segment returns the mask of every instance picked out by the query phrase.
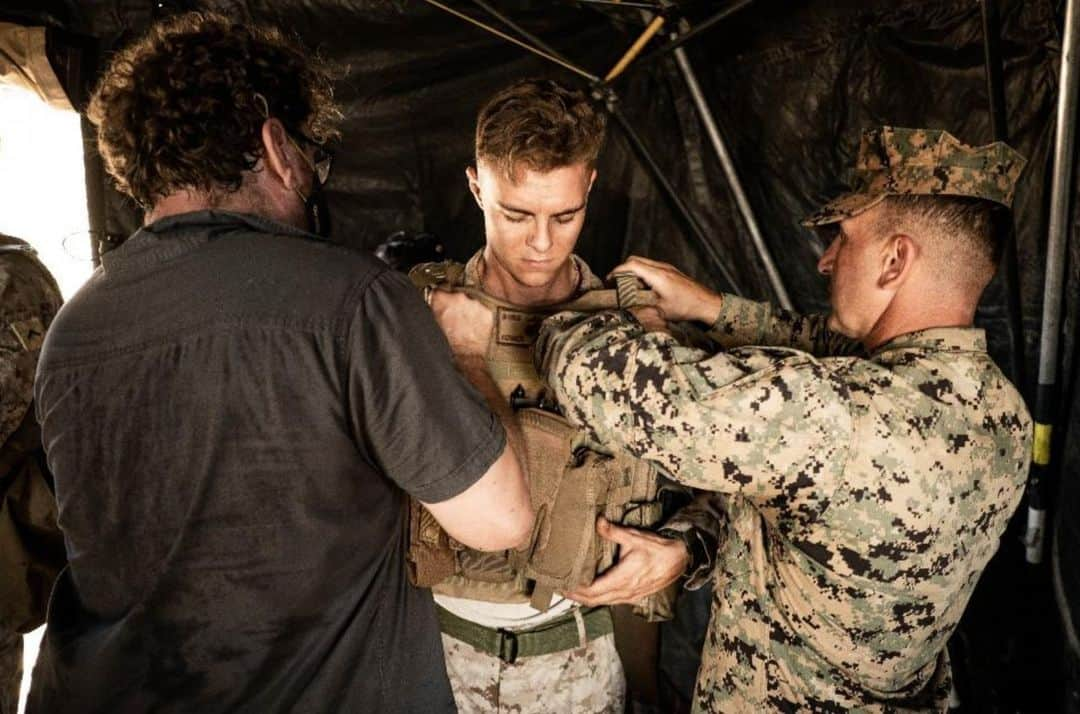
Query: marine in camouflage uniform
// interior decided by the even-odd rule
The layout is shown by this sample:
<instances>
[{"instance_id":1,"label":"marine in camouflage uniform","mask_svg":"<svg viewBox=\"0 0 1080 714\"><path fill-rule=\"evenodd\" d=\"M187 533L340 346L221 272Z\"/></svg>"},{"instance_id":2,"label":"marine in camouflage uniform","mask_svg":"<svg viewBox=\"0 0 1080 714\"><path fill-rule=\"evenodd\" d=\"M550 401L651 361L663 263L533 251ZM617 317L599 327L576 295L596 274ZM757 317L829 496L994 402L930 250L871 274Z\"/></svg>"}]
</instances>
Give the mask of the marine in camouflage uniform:
<instances>
[{"instance_id":1,"label":"marine in camouflage uniform","mask_svg":"<svg viewBox=\"0 0 1080 714\"><path fill-rule=\"evenodd\" d=\"M579 644L559 651L504 657L496 656L452 635L454 623L471 629L469 621L439 609L447 671L458 707L463 713L506 712L544 712L564 706L579 712L621 712L625 706L626 690L623 670L612 633L611 616L602 608L584 612L574 606L561 617L525 631L532 632L549 630L554 626L573 627L575 618L581 623ZM445 597L452 594L468 596L484 585L461 576L454 576L451 581L434 587L436 602L442 608L449 604ZM572 298L603 288L603 283L580 257L572 253L569 258L579 279ZM483 252L482 248L472 256L453 283L454 287L482 288ZM601 630L600 634L587 636L584 623L587 616ZM528 602L528 594L515 593L522 603ZM437 269L446 264L431 264Z\"/></svg>"},{"instance_id":2,"label":"marine in camouflage uniform","mask_svg":"<svg viewBox=\"0 0 1080 714\"><path fill-rule=\"evenodd\" d=\"M511 553L486 554L461 549L440 560L444 567L421 568L447 554L436 532L426 533L419 512L410 549L415 572L439 573L442 577L416 578L416 582L434 582L448 671L458 708L463 712L560 712L622 714L628 694L624 666L614 645L617 618L619 638L632 640L635 650L648 655L650 626L632 617L613 617L610 607L583 608L562 592L609 570L617 548L612 539L602 540L594 528L597 512L617 524L651 527L661 517L656 470L634 458L612 457L551 411L531 359L539 319L557 306L576 299L582 309L611 301L595 291L603 286L573 251L581 232L605 132L605 118L585 92L548 79L523 79L495 93L477 113L475 165L466 168L470 190L484 218L484 247L464 266L446 263L418 267L413 274L449 339L460 367L486 397L528 473L538 523L529 544ZM669 617L670 602L661 597L635 606L655 618ZM614 292L618 304L630 304L640 296L625 281ZM630 698L644 696L642 683L652 672L631 675ZM628 657L626 670L633 672L636 661Z\"/></svg>"},{"instance_id":3,"label":"marine in camouflage uniform","mask_svg":"<svg viewBox=\"0 0 1080 714\"><path fill-rule=\"evenodd\" d=\"M944 711L951 673L945 647L1022 494L1031 448L1032 423L1021 397L988 356L982 329L942 326L899 335L861 356L847 356L861 347L828 330L825 316L803 317L726 294L710 334L725 350L713 354L680 345L663 332L648 332L627 313L557 316L544 323L536 350L541 369L571 421L588 426L597 440L620 443L634 455L655 461L682 483L713 492L678 514L668 528L712 536L718 550L691 574L690 588L712 577L715 593L693 710L710 712L809 711ZM959 194L1009 205L1024 160L1003 144L972 149L943 132L886 128L865 133L857 165L856 189L807 219L810 225L823 225L853 217L891 195Z\"/></svg>"},{"instance_id":4,"label":"marine in camouflage uniform","mask_svg":"<svg viewBox=\"0 0 1080 714\"><path fill-rule=\"evenodd\" d=\"M25 242L0 234L0 574L0 714L16 713L22 669L22 634L42 624L53 581L65 561L63 542L56 523L56 506L40 440L40 431L32 409L33 381L44 333L62 303L56 283Z\"/></svg>"}]
</instances>

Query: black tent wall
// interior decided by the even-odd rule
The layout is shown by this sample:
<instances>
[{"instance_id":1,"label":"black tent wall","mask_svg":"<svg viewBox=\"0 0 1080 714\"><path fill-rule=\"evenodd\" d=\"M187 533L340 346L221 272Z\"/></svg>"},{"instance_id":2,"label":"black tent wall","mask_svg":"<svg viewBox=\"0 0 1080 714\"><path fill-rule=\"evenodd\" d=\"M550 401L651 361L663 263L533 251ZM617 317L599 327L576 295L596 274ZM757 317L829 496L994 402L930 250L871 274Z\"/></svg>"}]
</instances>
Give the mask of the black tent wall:
<instances>
[{"instance_id":1,"label":"black tent wall","mask_svg":"<svg viewBox=\"0 0 1080 714\"><path fill-rule=\"evenodd\" d=\"M980 5L974 0L801 2L759 0L686 45L796 308L805 311L826 309L828 294L814 267L821 245L797 220L842 187L862 128L883 124L945 128L971 144L992 140L983 56ZM286 27L344 69L338 92L346 113L345 139L329 186L336 240L370 250L395 229L439 234L452 258L464 258L482 243L482 222L464 184L476 108L490 92L519 77L542 74L579 82L578 78L417 0L180 3L109 0L95 3L50 2L0 7L0 18L55 28L57 46L76 38L96 48L71 95L82 98L103 57L159 16L193 6ZM978 314L996 360L1011 375L1023 364L1025 397L1032 398L1042 303L1050 165L1061 45L1061 7L1050 0L1001 0L1002 38L1010 142L1031 161L1017 195L1015 217L1024 350L1014 354L1009 337L1006 300L1000 279L991 284ZM1027 566L1022 558L1022 510L981 582L953 644L962 698L968 711L1056 711L1064 705L1064 639L1048 565ZM670 58L632 66L614 86L627 113L750 296L767 299L772 293L686 90ZM603 273L630 252L670 261L720 288L717 268L687 233L616 127L612 127L578 251ZM1060 593L1064 602L1080 602L1080 526L1074 515L1080 512L1080 398L1077 394L1076 328L1080 307L1080 237L1075 228L1070 238L1064 323L1062 408L1054 455L1063 475L1051 484L1053 514L1059 515ZM637 15L620 9L604 15L577 4L517 0L498 3L499 8L591 72L603 75L642 29ZM99 229L123 239L140 221L133 206L107 187ZM707 17L719 3L685 3L692 22ZM458 0L454 6L483 17L471 3Z\"/></svg>"}]
</instances>

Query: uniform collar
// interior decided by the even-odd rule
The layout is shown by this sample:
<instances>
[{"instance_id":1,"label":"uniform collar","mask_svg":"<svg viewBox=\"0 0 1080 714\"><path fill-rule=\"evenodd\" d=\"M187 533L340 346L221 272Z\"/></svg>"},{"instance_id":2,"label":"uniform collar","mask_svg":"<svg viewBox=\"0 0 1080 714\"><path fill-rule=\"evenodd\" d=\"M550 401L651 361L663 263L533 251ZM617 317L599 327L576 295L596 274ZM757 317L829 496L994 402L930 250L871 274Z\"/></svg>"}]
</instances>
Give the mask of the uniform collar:
<instances>
[{"instance_id":1,"label":"uniform collar","mask_svg":"<svg viewBox=\"0 0 1080 714\"><path fill-rule=\"evenodd\" d=\"M924 350L938 352L986 352L987 348L985 333L983 329L971 327L939 327L926 329L900 335L880 346L872 352L872 356L876 357L889 352L904 350Z\"/></svg>"},{"instance_id":2,"label":"uniform collar","mask_svg":"<svg viewBox=\"0 0 1080 714\"><path fill-rule=\"evenodd\" d=\"M322 239L298 228L257 215L219 210L203 210L167 216L142 227L119 247L102 255L101 262L105 273L116 273L131 267L150 265L176 258L213 239L232 232L250 232L300 237L317 240Z\"/></svg>"},{"instance_id":3,"label":"uniform collar","mask_svg":"<svg viewBox=\"0 0 1080 714\"><path fill-rule=\"evenodd\" d=\"M569 257L575 264L582 278L576 290L568 299L573 299L588 291L603 289L603 283L591 270L584 260L572 253ZM480 283L480 267L482 263L483 249L479 249L466 264L464 272L463 284L467 286L478 287Z\"/></svg>"},{"instance_id":4,"label":"uniform collar","mask_svg":"<svg viewBox=\"0 0 1080 714\"><path fill-rule=\"evenodd\" d=\"M135 237L144 232L160 234L195 226L245 225L260 232L302 236L312 235L296 227L254 214L211 209L184 213L167 216L145 226L135 233Z\"/></svg>"}]
</instances>

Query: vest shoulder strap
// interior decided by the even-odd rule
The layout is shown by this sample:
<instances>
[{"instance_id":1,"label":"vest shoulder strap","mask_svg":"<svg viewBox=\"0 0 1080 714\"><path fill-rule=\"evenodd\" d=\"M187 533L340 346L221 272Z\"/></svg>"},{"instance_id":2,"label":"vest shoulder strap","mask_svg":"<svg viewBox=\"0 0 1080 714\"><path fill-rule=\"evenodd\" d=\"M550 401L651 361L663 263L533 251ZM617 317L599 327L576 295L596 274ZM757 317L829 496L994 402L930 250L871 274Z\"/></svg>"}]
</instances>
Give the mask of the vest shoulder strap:
<instances>
[{"instance_id":1,"label":"vest shoulder strap","mask_svg":"<svg viewBox=\"0 0 1080 714\"><path fill-rule=\"evenodd\" d=\"M409 278L418 289L424 289L430 287L448 287L460 285L464 276L465 266L454 261L443 261L418 264L409 271Z\"/></svg>"}]
</instances>

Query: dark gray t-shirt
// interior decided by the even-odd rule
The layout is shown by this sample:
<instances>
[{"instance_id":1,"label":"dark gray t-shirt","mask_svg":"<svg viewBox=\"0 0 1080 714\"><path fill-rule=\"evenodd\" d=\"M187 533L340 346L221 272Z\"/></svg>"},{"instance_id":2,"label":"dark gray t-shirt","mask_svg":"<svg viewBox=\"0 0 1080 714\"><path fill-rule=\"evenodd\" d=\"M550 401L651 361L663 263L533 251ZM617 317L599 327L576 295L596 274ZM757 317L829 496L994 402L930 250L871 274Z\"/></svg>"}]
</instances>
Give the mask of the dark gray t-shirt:
<instances>
[{"instance_id":1,"label":"dark gray t-shirt","mask_svg":"<svg viewBox=\"0 0 1080 714\"><path fill-rule=\"evenodd\" d=\"M262 218L221 212L199 212L159 220L104 257L103 266L57 316L42 352L35 395L71 565L56 589L31 695L31 712L433 712L453 710L430 593L408 585L405 566L406 492L431 503L457 495L483 475L505 447L505 434L479 394L456 373L446 341L408 280L369 257Z\"/></svg>"}]
</instances>

